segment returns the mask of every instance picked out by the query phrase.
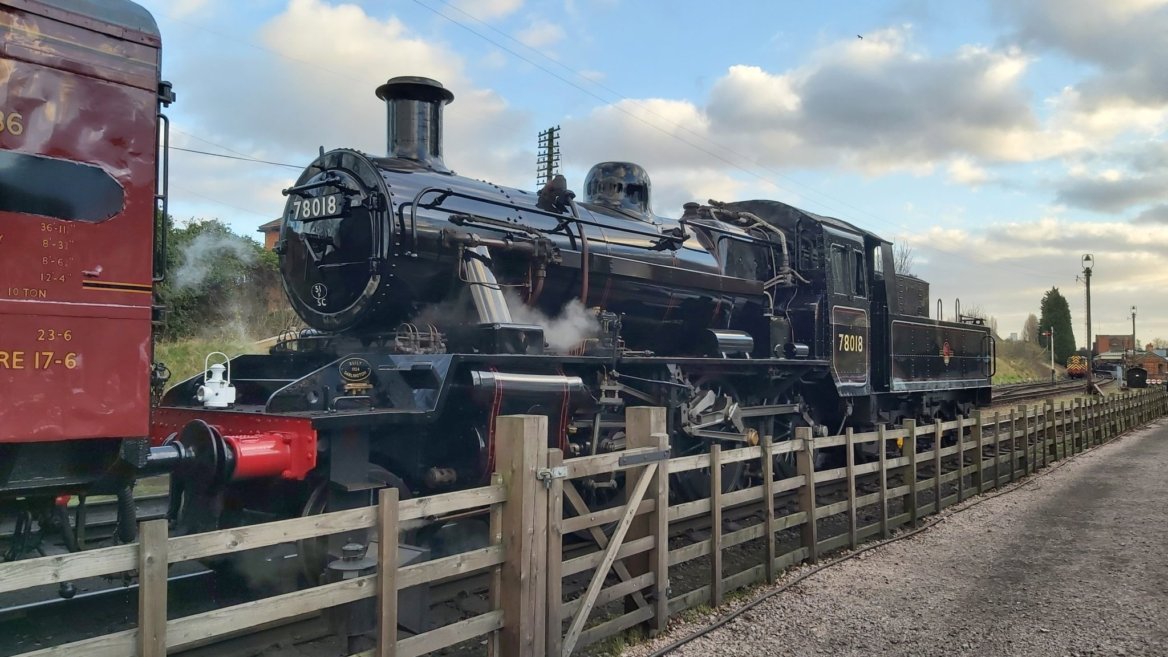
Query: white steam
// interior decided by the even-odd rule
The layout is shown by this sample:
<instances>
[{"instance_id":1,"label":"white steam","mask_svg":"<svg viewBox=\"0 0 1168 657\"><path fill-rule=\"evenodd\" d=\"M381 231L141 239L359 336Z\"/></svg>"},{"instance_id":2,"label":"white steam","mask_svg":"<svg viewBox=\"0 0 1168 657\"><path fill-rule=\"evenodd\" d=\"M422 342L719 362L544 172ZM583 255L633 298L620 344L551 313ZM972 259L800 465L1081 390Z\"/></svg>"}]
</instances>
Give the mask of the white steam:
<instances>
[{"instance_id":1,"label":"white steam","mask_svg":"<svg viewBox=\"0 0 1168 657\"><path fill-rule=\"evenodd\" d=\"M517 295L508 292L507 300L514 322L538 325L544 329L544 339L551 351L559 353L567 353L586 339L598 336L600 332L600 325L595 314L587 309L578 299L572 299L564 306L556 317L550 318L539 310L525 305Z\"/></svg>"},{"instance_id":2,"label":"white steam","mask_svg":"<svg viewBox=\"0 0 1168 657\"><path fill-rule=\"evenodd\" d=\"M175 291L202 285L215 268L222 265L225 258L231 257L245 264L252 264L256 257L252 248L243 237L231 235L204 233L197 236L183 248L180 256L181 264L172 276L172 284Z\"/></svg>"}]
</instances>

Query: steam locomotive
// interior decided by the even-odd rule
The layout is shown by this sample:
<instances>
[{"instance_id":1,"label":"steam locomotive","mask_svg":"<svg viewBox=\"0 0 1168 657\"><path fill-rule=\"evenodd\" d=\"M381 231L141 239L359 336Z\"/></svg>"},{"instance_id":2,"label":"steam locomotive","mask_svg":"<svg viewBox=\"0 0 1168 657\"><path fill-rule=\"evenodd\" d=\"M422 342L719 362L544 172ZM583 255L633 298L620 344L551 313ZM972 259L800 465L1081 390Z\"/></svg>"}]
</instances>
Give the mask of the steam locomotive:
<instances>
[{"instance_id":1,"label":"steam locomotive","mask_svg":"<svg viewBox=\"0 0 1168 657\"><path fill-rule=\"evenodd\" d=\"M203 374L170 388L154 414L149 465L174 469L172 505L181 530L192 531L368 503L371 489L394 485L406 496L479 485L493 472L496 417L511 413L541 413L549 419L550 441L569 457L622 449L621 414L628 405L665 406L674 454L754 444L764 435L785 441L802 425L824 434L910 418L951 418L989 400L995 344L988 328L974 320L951 322L929 317L928 283L896 272L890 242L847 222L766 200L686 205L680 219L653 214L649 174L631 162L606 162L591 168L580 201L560 176L535 193L458 176L442 160L443 110L454 94L432 79L399 76L376 89L388 112L388 155L375 156L344 148L321 153L288 189L277 251L287 298L308 328L288 335L266 354L219 359ZM675 481L678 496L705 495L711 478L698 470ZM728 491L752 477L744 464L731 464L722 475ZM617 482L595 481L597 495Z\"/></svg>"}]
</instances>

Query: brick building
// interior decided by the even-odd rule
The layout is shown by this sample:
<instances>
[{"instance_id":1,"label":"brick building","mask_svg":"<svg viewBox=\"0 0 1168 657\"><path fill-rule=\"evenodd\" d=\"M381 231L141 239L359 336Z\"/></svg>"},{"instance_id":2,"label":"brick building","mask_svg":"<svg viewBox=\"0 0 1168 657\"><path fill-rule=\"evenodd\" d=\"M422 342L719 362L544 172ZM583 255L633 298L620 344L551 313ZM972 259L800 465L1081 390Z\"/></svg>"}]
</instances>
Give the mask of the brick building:
<instances>
[{"instance_id":1,"label":"brick building","mask_svg":"<svg viewBox=\"0 0 1168 657\"><path fill-rule=\"evenodd\" d=\"M1120 352L1131 351L1134 347L1133 336L1130 334L1110 335L1100 334L1095 336L1095 353L1100 354L1111 352Z\"/></svg>"},{"instance_id":2,"label":"brick building","mask_svg":"<svg viewBox=\"0 0 1168 657\"><path fill-rule=\"evenodd\" d=\"M256 231L264 234L264 248L270 251L274 249L275 244L278 239L282 220L280 217L261 225Z\"/></svg>"},{"instance_id":3,"label":"brick building","mask_svg":"<svg viewBox=\"0 0 1168 657\"><path fill-rule=\"evenodd\" d=\"M1137 354L1136 358L1138 365L1147 371L1149 379L1158 380L1168 379L1168 352L1162 349L1156 350L1152 344L1148 344L1145 351Z\"/></svg>"}]
</instances>

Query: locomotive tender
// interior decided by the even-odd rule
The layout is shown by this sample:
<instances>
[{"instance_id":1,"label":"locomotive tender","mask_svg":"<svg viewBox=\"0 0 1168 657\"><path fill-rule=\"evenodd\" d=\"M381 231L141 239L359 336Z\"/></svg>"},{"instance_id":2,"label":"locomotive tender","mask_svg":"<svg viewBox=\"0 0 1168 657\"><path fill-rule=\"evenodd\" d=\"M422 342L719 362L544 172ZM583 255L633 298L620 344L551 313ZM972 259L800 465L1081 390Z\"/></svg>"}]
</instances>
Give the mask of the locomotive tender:
<instances>
[{"instance_id":1,"label":"locomotive tender","mask_svg":"<svg viewBox=\"0 0 1168 657\"><path fill-rule=\"evenodd\" d=\"M137 465L145 460L151 407L150 376L152 355L153 283L160 279L152 269L156 206L165 215L165 197L157 170L159 141L166 138L161 107L174 99L168 84L160 80L160 34L149 12L127 0L0 0L0 520L15 519L15 539L2 558L14 558L35 547L36 526L60 525L70 547L77 547L60 495L116 492L120 499L119 537L131 541L136 530L130 489Z\"/></svg>"},{"instance_id":2,"label":"locomotive tender","mask_svg":"<svg viewBox=\"0 0 1168 657\"><path fill-rule=\"evenodd\" d=\"M650 177L636 164L609 161L591 169L579 201L559 176L537 194L458 176L442 160L443 109L454 95L435 80L401 76L376 89L388 112L388 154L379 157L344 148L321 153L289 188L277 250L287 297L308 328L285 337L266 355L243 355L168 390L154 416L151 461L175 468L173 508L186 532L367 503L372 489L393 484L407 496L481 484L493 470L495 418L507 413L536 413L548 416L550 440L569 457L622 448L620 418L625 405L665 405L674 454L756 443L764 435L789 440L798 425L826 433L912 418L951 418L989 400L994 363L994 340L985 325L928 318L928 283L895 272L890 242L846 222L770 200L687 205L677 220L650 212ZM675 482L678 496L700 496L708 489L709 473L693 472ZM752 475L742 463L725 466L724 485L733 489ZM618 487L616 481L593 481L595 494Z\"/></svg>"}]
</instances>

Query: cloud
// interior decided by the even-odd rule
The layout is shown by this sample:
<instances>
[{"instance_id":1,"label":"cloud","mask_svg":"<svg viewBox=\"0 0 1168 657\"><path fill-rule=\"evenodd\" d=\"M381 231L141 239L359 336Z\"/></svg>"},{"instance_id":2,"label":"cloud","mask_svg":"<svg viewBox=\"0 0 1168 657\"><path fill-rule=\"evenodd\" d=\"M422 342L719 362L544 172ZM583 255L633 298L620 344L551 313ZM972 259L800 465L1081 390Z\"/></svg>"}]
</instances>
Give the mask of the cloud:
<instances>
[{"instance_id":1,"label":"cloud","mask_svg":"<svg viewBox=\"0 0 1168 657\"><path fill-rule=\"evenodd\" d=\"M1096 178L1068 178L1057 192L1057 200L1061 203L1098 212L1113 213L1168 196L1168 176L1162 175L1135 177L1124 177L1106 174Z\"/></svg>"},{"instance_id":2,"label":"cloud","mask_svg":"<svg viewBox=\"0 0 1168 657\"><path fill-rule=\"evenodd\" d=\"M385 104L374 96L375 87L397 74L433 77L455 92L456 99L446 110L445 158L448 165L461 173L506 184L525 183L530 176L529 113L511 107L496 91L476 87L468 78L465 61L450 46L415 32L396 17L374 18L355 4L330 4L321 0L291 0L284 9L254 31L251 43L234 40L201 50L200 57L177 59L170 75L182 81L179 130L263 159L307 165L319 148L351 147L374 154L385 153ZM224 161L210 160L207 165L187 163L201 156L176 154L176 174L183 168L182 187L222 203L237 204L270 217L280 213L284 200L278 193L266 200L229 194L216 181ZM286 185L297 176L296 170L270 169L266 175ZM191 201L203 207L205 198ZM261 220L254 216L239 221Z\"/></svg>"},{"instance_id":3,"label":"cloud","mask_svg":"<svg viewBox=\"0 0 1168 657\"><path fill-rule=\"evenodd\" d=\"M948 166L948 179L952 182L963 184L975 187L989 180L990 177L986 170L973 163L970 159L963 157L952 160Z\"/></svg>"},{"instance_id":4,"label":"cloud","mask_svg":"<svg viewBox=\"0 0 1168 657\"><path fill-rule=\"evenodd\" d=\"M866 34L864 39L832 43L811 54L803 65L784 71L769 71L757 66L733 65L712 86L706 98L698 101L662 98L620 101L573 120L564 134L587 131L585 151L633 150L642 159L703 167L720 160L728 168L842 167L870 174L904 171L925 176L947 163L952 178L972 185L993 178L983 169L987 164L1044 160L1086 147L1106 132L1107 126L1082 125L1062 116L1057 107L1047 122L1038 116L1023 79L1032 59L1017 48L962 47L950 53L932 55L913 49L911 28L897 27ZM665 143L682 140L691 145Z\"/></svg>"},{"instance_id":5,"label":"cloud","mask_svg":"<svg viewBox=\"0 0 1168 657\"><path fill-rule=\"evenodd\" d=\"M1070 302L1076 337L1080 344L1085 342L1085 307L1083 289L1075 280L1081 269L1080 258L1084 252L1092 252L1096 263L1092 280L1094 332L1110 332L1112 319L1119 318L1136 299L1152 297L1168 286L1168 270L1160 266L1164 244L1168 244L1168 223L1149 224L1134 231L1131 224L1120 221L1075 222L1053 215L1034 220L993 222L976 230L936 227L909 238L918 254L918 274L930 281L932 298L943 300L947 318L952 314L954 298L959 298L963 306L978 305L997 318L1004 333L1019 329L1028 313L1037 313L1043 292L1057 285ZM1150 313L1140 333L1168 336L1168 319Z\"/></svg>"},{"instance_id":6,"label":"cloud","mask_svg":"<svg viewBox=\"0 0 1168 657\"><path fill-rule=\"evenodd\" d=\"M1025 45L1056 50L1098 68L1098 72L1081 82L1082 100L1086 110L1120 99L1146 106L1161 107L1168 102L1168 69L1163 65L1168 58L1168 3L1163 0L1109 0L1103 3L1092 0L1033 0L1026 2L997 0L995 7L1013 26L1012 38Z\"/></svg>"},{"instance_id":7,"label":"cloud","mask_svg":"<svg viewBox=\"0 0 1168 657\"><path fill-rule=\"evenodd\" d=\"M525 0L457 0L453 3L457 8L481 20L495 20L508 16L521 8Z\"/></svg>"},{"instance_id":8,"label":"cloud","mask_svg":"<svg viewBox=\"0 0 1168 657\"><path fill-rule=\"evenodd\" d=\"M170 16L177 18L185 18L200 13L209 7L216 0L175 0L170 6Z\"/></svg>"},{"instance_id":9,"label":"cloud","mask_svg":"<svg viewBox=\"0 0 1168 657\"><path fill-rule=\"evenodd\" d=\"M1143 211L1133 219L1133 223L1142 224L1168 224L1168 203L1163 203L1154 206Z\"/></svg>"},{"instance_id":10,"label":"cloud","mask_svg":"<svg viewBox=\"0 0 1168 657\"><path fill-rule=\"evenodd\" d=\"M525 45L534 49L543 49L556 44L563 40L567 34L560 25L541 19L534 19L516 34L516 38Z\"/></svg>"}]
</instances>

